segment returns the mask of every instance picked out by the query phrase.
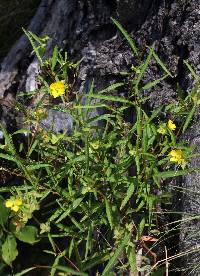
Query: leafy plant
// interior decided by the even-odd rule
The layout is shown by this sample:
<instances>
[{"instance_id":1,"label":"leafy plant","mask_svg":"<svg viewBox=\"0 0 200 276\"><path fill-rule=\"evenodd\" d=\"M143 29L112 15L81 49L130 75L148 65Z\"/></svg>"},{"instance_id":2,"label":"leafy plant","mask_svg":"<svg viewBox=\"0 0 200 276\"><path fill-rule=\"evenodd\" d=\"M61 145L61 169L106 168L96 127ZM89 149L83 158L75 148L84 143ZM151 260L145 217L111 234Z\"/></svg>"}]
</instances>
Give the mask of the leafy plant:
<instances>
[{"instance_id":1,"label":"leafy plant","mask_svg":"<svg viewBox=\"0 0 200 276\"><path fill-rule=\"evenodd\" d=\"M126 87L126 82L114 84L99 92L95 91L92 81L89 92L84 95L78 94L73 87L75 72L79 63L69 61L66 53L62 55L56 46L51 57L44 60L46 38L42 39L31 33L25 31L41 64L43 74L39 77L40 89L31 93L18 95L33 98L42 93L40 99L32 110L28 110L19 104L17 108L24 114L24 129L10 135L2 125L4 141L0 146L0 157L14 164L13 176L17 177L19 185L2 187L0 191L5 194L0 200L1 220L2 260L10 266L18 255L17 240L30 244L36 243L46 245L46 249L41 254L47 254L54 259L52 264L46 263L51 275L86 275L92 270L103 275L111 275L112 271L119 273L130 271L149 270L147 259L143 255L140 267L135 260L144 243L144 236L148 236L151 241L154 232L159 235L156 210L158 203L170 200L168 194L157 192L162 190L164 180L186 174L193 170L190 166L190 159L193 155L193 150L183 141L179 142L179 136L186 131L200 102L196 88L184 99L179 100L176 104L164 105L149 113L144 110L149 98L143 98L143 91L149 91L164 79L172 76L155 51L153 46L148 49L146 59L141 61L134 41L117 21L113 20L128 42L133 52L138 58L138 65L133 67L131 71L127 73L130 90L126 98L114 95L118 88ZM44 121L51 109L67 114L74 121L71 129L64 129L63 133L57 133L52 129L43 128ZM143 78L153 58L164 72L162 77L147 84L143 84ZM15 134L26 135L27 141L19 146L15 145ZM136 116L131 123L126 121L124 113L131 108ZM21 276L36 268L30 267L17 274ZM104 109L104 115L94 115L94 110ZM17 198L22 200L20 207L14 208ZM163 110L167 115L163 122L160 118ZM15 203L6 204L8 198ZM59 103L55 103L53 98L57 98Z\"/></svg>"}]
</instances>

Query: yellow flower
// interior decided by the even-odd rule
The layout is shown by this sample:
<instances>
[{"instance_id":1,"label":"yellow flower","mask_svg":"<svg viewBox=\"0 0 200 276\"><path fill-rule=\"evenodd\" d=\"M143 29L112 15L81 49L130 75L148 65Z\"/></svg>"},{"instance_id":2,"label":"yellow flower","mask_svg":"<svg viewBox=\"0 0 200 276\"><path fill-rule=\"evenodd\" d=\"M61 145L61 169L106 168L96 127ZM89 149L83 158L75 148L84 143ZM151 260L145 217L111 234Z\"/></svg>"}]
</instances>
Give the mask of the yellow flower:
<instances>
[{"instance_id":1,"label":"yellow flower","mask_svg":"<svg viewBox=\"0 0 200 276\"><path fill-rule=\"evenodd\" d=\"M184 158L184 155L182 150L173 150L169 153L170 159L170 161L173 162L177 163L183 166L185 166L186 162Z\"/></svg>"},{"instance_id":2,"label":"yellow flower","mask_svg":"<svg viewBox=\"0 0 200 276\"><path fill-rule=\"evenodd\" d=\"M170 130L174 131L176 129L176 125L174 124L172 120L168 120L168 124L167 125Z\"/></svg>"},{"instance_id":3,"label":"yellow flower","mask_svg":"<svg viewBox=\"0 0 200 276\"><path fill-rule=\"evenodd\" d=\"M5 203L5 205L6 207L11 209L12 211L17 212L19 211L20 207L23 203L21 199L19 198L15 198L17 199L8 199Z\"/></svg>"},{"instance_id":4,"label":"yellow flower","mask_svg":"<svg viewBox=\"0 0 200 276\"><path fill-rule=\"evenodd\" d=\"M65 92L65 86L63 82L62 81L58 81L53 83L50 85L50 90L53 97L56 98L64 94Z\"/></svg>"},{"instance_id":5,"label":"yellow flower","mask_svg":"<svg viewBox=\"0 0 200 276\"><path fill-rule=\"evenodd\" d=\"M23 202L21 202L23 201L19 198L15 200L15 205L20 206L21 206Z\"/></svg>"},{"instance_id":6,"label":"yellow flower","mask_svg":"<svg viewBox=\"0 0 200 276\"><path fill-rule=\"evenodd\" d=\"M18 212L19 208L19 206L15 205L12 207L11 206L11 210L15 212Z\"/></svg>"},{"instance_id":7,"label":"yellow flower","mask_svg":"<svg viewBox=\"0 0 200 276\"><path fill-rule=\"evenodd\" d=\"M5 205L7 208L11 208L13 205L14 201L9 199L9 201L8 199L5 203Z\"/></svg>"},{"instance_id":8,"label":"yellow flower","mask_svg":"<svg viewBox=\"0 0 200 276\"><path fill-rule=\"evenodd\" d=\"M160 127L157 129L157 132L163 135L166 134L166 124L162 124L158 126Z\"/></svg>"}]
</instances>

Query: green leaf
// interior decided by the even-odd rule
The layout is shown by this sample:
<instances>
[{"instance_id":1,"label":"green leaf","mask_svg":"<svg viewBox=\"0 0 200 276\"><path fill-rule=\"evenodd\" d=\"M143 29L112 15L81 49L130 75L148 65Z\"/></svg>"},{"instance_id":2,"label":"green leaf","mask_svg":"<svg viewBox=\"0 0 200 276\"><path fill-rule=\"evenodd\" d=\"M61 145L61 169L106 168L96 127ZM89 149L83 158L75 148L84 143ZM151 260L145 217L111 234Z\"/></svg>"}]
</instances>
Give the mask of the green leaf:
<instances>
[{"instance_id":1,"label":"green leaf","mask_svg":"<svg viewBox=\"0 0 200 276\"><path fill-rule=\"evenodd\" d=\"M131 267L131 271L133 274L138 272L137 269L137 264L136 257L135 246L133 247L129 246L128 251L127 249L128 260Z\"/></svg>"},{"instance_id":2,"label":"green leaf","mask_svg":"<svg viewBox=\"0 0 200 276\"><path fill-rule=\"evenodd\" d=\"M118 21L113 18L111 18L113 22L121 32L125 38L128 42L133 52L137 57L138 55L138 53L137 49L133 40L127 32Z\"/></svg>"},{"instance_id":3,"label":"green leaf","mask_svg":"<svg viewBox=\"0 0 200 276\"><path fill-rule=\"evenodd\" d=\"M109 259L110 259L110 255L109 253L101 254L99 253L98 255L92 258L85 262L84 261L83 267L83 271L86 271L99 264L103 263Z\"/></svg>"},{"instance_id":4,"label":"green leaf","mask_svg":"<svg viewBox=\"0 0 200 276\"><path fill-rule=\"evenodd\" d=\"M108 114L104 114L102 115L96 116L92 118L90 118L87 122L87 124L89 124L103 120L107 120L107 121L111 118L115 117L115 115Z\"/></svg>"},{"instance_id":5,"label":"green leaf","mask_svg":"<svg viewBox=\"0 0 200 276\"><path fill-rule=\"evenodd\" d=\"M16 158L13 156L6 154L0 153L0 158L6 159L7 160L12 161L16 163Z\"/></svg>"},{"instance_id":6,"label":"green leaf","mask_svg":"<svg viewBox=\"0 0 200 276\"><path fill-rule=\"evenodd\" d=\"M38 236L38 229L36 227L32 226L27 226L23 227L20 231L17 231L14 233L16 237L17 238L21 241L26 243L33 244L39 241Z\"/></svg>"},{"instance_id":7,"label":"green leaf","mask_svg":"<svg viewBox=\"0 0 200 276\"><path fill-rule=\"evenodd\" d=\"M12 136L10 135L2 124L0 124L0 128L2 129L3 134L5 138L6 146L7 144L8 149L13 156L14 156L16 155L16 151L13 143Z\"/></svg>"},{"instance_id":8,"label":"green leaf","mask_svg":"<svg viewBox=\"0 0 200 276\"><path fill-rule=\"evenodd\" d=\"M145 225L145 217L143 217L139 225L138 234L137 235L137 239L139 239L142 235Z\"/></svg>"},{"instance_id":9,"label":"green leaf","mask_svg":"<svg viewBox=\"0 0 200 276\"><path fill-rule=\"evenodd\" d=\"M108 92L116 90L116 88L118 88L124 86L124 83L116 83L114 84L113 84L104 89L100 91L98 91L98 94L108 93Z\"/></svg>"},{"instance_id":10,"label":"green leaf","mask_svg":"<svg viewBox=\"0 0 200 276\"><path fill-rule=\"evenodd\" d=\"M108 107L104 104L99 104L95 105L74 105L73 108L76 109L93 109L97 108Z\"/></svg>"},{"instance_id":11,"label":"green leaf","mask_svg":"<svg viewBox=\"0 0 200 276\"><path fill-rule=\"evenodd\" d=\"M88 174L89 168L89 142L88 135L86 135L85 140L85 166L86 176Z\"/></svg>"},{"instance_id":12,"label":"green leaf","mask_svg":"<svg viewBox=\"0 0 200 276\"><path fill-rule=\"evenodd\" d=\"M132 182L128 188L127 193L121 204L120 209L121 211L123 208L127 203L132 196L134 192L135 186L135 182ZM136 179L135 180L136 182Z\"/></svg>"},{"instance_id":13,"label":"green leaf","mask_svg":"<svg viewBox=\"0 0 200 276\"><path fill-rule=\"evenodd\" d=\"M187 66L188 70L189 70L196 81L199 81L200 79L200 78L195 72L191 65L185 60L182 62Z\"/></svg>"},{"instance_id":14,"label":"green leaf","mask_svg":"<svg viewBox=\"0 0 200 276\"><path fill-rule=\"evenodd\" d=\"M113 229L113 220L111 208L108 200L105 198L106 210L107 217L110 225L111 229Z\"/></svg>"},{"instance_id":15,"label":"green leaf","mask_svg":"<svg viewBox=\"0 0 200 276\"><path fill-rule=\"evenodd\" d=\"M69 257L70 259L75 245L74 240L74 238L72 238L70 242L69 251Z\"/></svg>"},{"instance_id":16,"label":"green leaf","mask_svg":"<svg viewBox=\"0 0 200 276\"><path fill-rule=\"evenodd\" d=\"M83 272L76 271L66 266L57 266L56 269L60 271L67 272L65 273L70 273L72 275L87 276L88 276L88 274Z\"/></svg>"},{"instance_id":17,"label":"green leaf","mask_svg":"<svg viewBox=\"0 0 200 276\"><path fill-rule=\"evenodd\" d=\"M122 240L119 246L110 260L106 266L102 274L102 276L106 276L110 274L109 273L110 271L117 261L117 260L120 256L128 242L129 242L130 238L130 234L126 234L125 238Z\"/></svg>"},{"instance_id":18,"label":"green leaf","mask_svg":"<svg viewBox=\"0 0 200 276\"><path fill-rule=\"evenodd\" d=\"M0 197L0 225L3 226L5 225L7 221L9 216L9 212L8 208L5 207L5 203L4 203L5 201L3 197L1 195Z\"/></svg>"},{"instance_id":19,"label":"green leaf","mask_svg":"<svg viewBox=\"0 0 200 276\"><path fill-rule=\"evenodd\" d=\"M161 82L163 80L169 76L168 74L166 75L165 75L162 77L158 79L148 83L144 86L142 88L143 90L147 90L155 86Z\"/></svg>"},{"instance_id":20,"label":"green leaf","mask_svg":"<svg viewBox=\"0 0 200 276\"><path fill-rule=\"evenodd\" d=\"M163 105L153 111L150 117L150 118L147 119L146 124L148 124L155 118L156 118L163 108Z\"/></svg>"},{"instance_id":21,"label":"green leaf","mask_svg":"<svg viewBox=\"0 0 200 276\"><path fill-rule=\"evenodd\" d=\"M51 268L50 275L50 276L54 276L56 272L57 268L57 267L59 264L60 257L61 259L64 255L65 257L66 251L65 249L63 252L56 257L54 262Z\"/></svg>"},{"instance_id":22,"label":"green leaf","mask_svg":"<svg viewBox=\"0 0 200 276\"><path fill-rule=\"evenodd\" d=\"M73 210L77 208L82 201L84 197L82 197L77 199L72 203L74 204L71 204L67 210L60 216L56 222L57 223L58 223L67 217L72 211Z\"/></svg>"},{"instance_id":23,"label":"green leaf","mask_svg":"<svg viewBox=\"0 0 200 276\"><path fill-rule=\"evenodd\" d=\"M44 164L40 163L42 164L38 163L37 164L31 165L29 165L26 167L28 171L32 171L37 170L43 168L51 167L51 165L49 164Z\"/></svg>"},{"instance_id":24,"label":"green leaf","mask_svg":"<svg viewBox=\"0 0 200 276\"><path fill-rule=\"evenodd\" d=\"M28 150L27 156L30 157L32 153L35 149L38 144L39 144L39 140L36 139Z\"/></svg>"},{"instance_id":25,"label":"green leaf","mask_svg":"<svg viewBox=\"0 0 200 276\"><path fill-rule=\"evenodd\" d=\"M192 170L173 170L175 171L170 171L160 172L156 174L156 177L165 179L168 178L180 176L184 175L188 173L192 172Z\"/></svg>"},{"instance_id":26,"label":"green leaf","mask_svg":"<svg viewBox=\"0 0 200 276\"><path fill-rule=\"evenodd\" d=\"M52 72L53 71L57 63L58 55L58 48L59 47L55 46L53 51L53 55L51 65Z\"/></svg>"},{"instance_id":27,"label":"green leaf","mask_svg":"<svg viewBox=\"0 0 200 276\"><path fill-rule=\"evenodd\" d=\"M42 64L43 64L42 57L43 52L44 54L44 49L43 48L44 46L42 42L42 39L36 36L36 35L29 31L27 31L23 28L22 28L24 32L28 38L37 57L41 63ZM39 45L36 45L36 41L37 43ZM41 51L42 49L43 51Z\"/></svg>"},{"instance_id":28,"label":"green leaf","mask_svg":"<svg viewBox=\"0 0 200 276\"><path fill-rule=\"evenodd\" d=\"M154 52L154 44L150 49L150 50L145 61L140 70L140 72L136 81L136 86L137 88L144 75L146 70L147 70L148 67L151 60L152 56Z\"/></svg>"},{"instance_id":29,"label":"green leaf","mask_svg":"<svg viewBox=\"0 0 200 276\"><path fill-rule=\"evenodd\" d=\"M183 132L182 130L183 134L187 129L189 125L193 118L194 114L196 110L196 105L194 105L191 110L188 114L185 122L183 126Z\"/></svg>"},{"instance_id":30,"label":"green leaf","mask_svg":"<svg viewBox=\"0 0 200 276\"><path fill-rule=\"evenodd\" d=\"M93 223L87 228L89 228L88 231L86 243L85 258L86 259L88 255L89 251L90 253L92 249L92 243L93 239L92 241L93 227Z\"/></svg>"},{"instance_id":31,"label":"green leaf","mask_svg":"<svg viewBox=\"0 0 200 276\"><path fill-rule=\"evenodd\" d=\"M17 245L16 241L14 236L10 235L8 235L5 241L2 246L2 257L6 264L7 263L8 265L12 265L11 264L16 258L18 254Z\"/></svg>"},{"instance_id":32,"label":"green leaf","mask_svg":"<svg viewBox=\"0 0 200 276\"><path fill-rule=\"evenodd\" d=\"M89 97L103 100L117 102L125 103L131 105L133 105L133 103L127 100L122 97L112 96L108 96L100 95L94 94L96 95L86 95L86 97Z\"/></svg>"},{"instance_id":33,"label":"green leaf","mask_svg":"<svg viewBox=\"0 0 200 276\"><path fill-rule=\"evenodd\" d=\"M28 135L26 134L31 134L31 131L27 129L22 129L18 130L13 133L12 132L12 137L14 135L21 134Z\"/></svg>"},{"instance_id":34,"label":"green leaf","mask_svg":"<svg viewBox=\"0 0 200 276\"><path fill-rule=\"evenodd\" d=\"M170 76L173 77L169 70L167 69L165 65L158 56L155 52L156 51L153 51L153 55L157 63L158 64L159 64L164 71Z\"/></svg>"},{"instance_id":35,"label":"green leaf","mask_svg":"<svg viewBox=\"0 0 200 276\"><path fill-rule=\"evenodd\" d=\"M28 268L16 274L13 275L15 276L20 276L24 275L33 270L37 268L38 267L32 267Z\"/></svg>"}]
</instances>

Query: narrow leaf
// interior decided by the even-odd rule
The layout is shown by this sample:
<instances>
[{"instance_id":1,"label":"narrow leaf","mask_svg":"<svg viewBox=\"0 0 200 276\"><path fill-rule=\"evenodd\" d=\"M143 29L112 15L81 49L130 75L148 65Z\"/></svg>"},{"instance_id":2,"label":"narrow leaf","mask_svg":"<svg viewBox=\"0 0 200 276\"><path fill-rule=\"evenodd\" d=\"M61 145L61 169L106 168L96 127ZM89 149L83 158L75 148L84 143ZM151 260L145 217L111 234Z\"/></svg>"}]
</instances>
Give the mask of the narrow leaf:
<instances>
[{"instance_id":1,"label":"narrow leaf","mask_svg":"<svg viewBox=\"0 0 200 276\"><path fill-rule=\"evenodd\" d=\"M33 270L37 268L38 267L31 267L29 268L24 270L18 273L14 274L14 276L20 276L24 275Z\"/></svg>"},{"instance_id":2,"label":"narrow leaf","mask_svg":"<svg viewBox=\"0 0 200 276\"><path fill-rule=\"evenodd\" d=\"M108 96L100 95L94 94L96 95L86 95L86 96L94 98L108 101L119 102L126 103L130 105L133 105L133 103L121 97L112 96Z\"/></svg>"},{"instance_id":3,"label":"narrow leaf","mask_svg":"<svg viewBox=\"0 0 200 276\"><path fill-rule=\"evenodd\" d=\"M62 271L68 273L70 273L72 275L87 276L88 276L88 274L83 272L76 271L66 266L60 266L60 265L56 267L57 270Z\"/></svg>"},{"instance_id":4,"label":"narrow leaf","mask_svg":"<svg viewBox=\"0 0 200 276\"><path fill-rule=\"evenodd\" d=\"M111 18L113 22L121 32L125 38L128 42L133 52L137 57L138 55L138 53L137 49L133 40L127 32L118 21L113 18Z\"/></svg>"},{"instance_id":5,"label":"narrow leaf","mask_svg":"<svg viewBox=\"0 0 200 276\"><path fill-rule=\"evenodd\" d=\"M137 264L136 257L135 246L133 247L129 247L128 250L127 254L128 256L128 260L131 267L131 271L134 275L134 272L136 276L137 274L135 273L139 272L137 270Z\"/></svg>"},{"instance_id":6,"label":"narrow leaf","mask_svg":"<svg viewBox=\"0 0 200 276\"><path fill-rule=\"evenodd\" d=\"M56 45L54 48L53 54L51 67L52 71L53 71L57 63L58 55L58 48Z\"/></svg>"},{"instance_id":7,"label":"narrow leaf","mask_svg":"<svg viewBox=\"0 0 200 276\"><path fill-rule=\"evenodd\" d=\"M135 187L135 183L133 181L128 188L127 193L121 204L120 209L121 211L123 208L127 203L132 196L134 192Z\"/></svg>"},{"instance_id":8,"label":"narrow leaf","mask_svg":"<svg viewBox=\"0 0 200 276\"><path fill-rule=\"evenodd\" d=\"M183 132L182 130L183 134L187 129L189 125L193 118L194 114L196 110L196 105L194 105L189 113L183 126Z\"/></svg>"},{"instance_id":9,"label":"narrow leaf","mask_svg":"<svg viewBox=\"0 0 200 276\"><path fill-rule=\"evenodd\" d=\"M143 90L147 90L155 86L161 82L161 81L165 79L170 75L166 74L168 75L165 75L162 77L158 79L148 83L142 87Z\"/></svg>"},{"instance_id":10,"label":"narrow leaf","mask_svg":"<svg viewBox=\"0 0 200 276\"><path fill-rule=\"evenodd\" d=\"M187 174L193 171L191 170L173 170L175 171L170 171L160 172L156 174L156 177L165 179L168 178L180 176Z\"/></svg>"},{"instance_id":11,"label":"narrow leaf","mask_svg":"<svg viewBox=\"0 0 200 276\"><path fill-rule=\"evenodd\" d=\"M128 242L129 242L130 238L130 234L126 234L125 238L124 238L119 246L110 260L106 266L102 274L102 276L106 276L110 274L109 273L112 268L115 264L123 251Z\"/></svg>"},{"instance_id":12,"label":"narrow leaf","mask_svg":"<svg viewBox=\"0 0 200 276\"><path fill-rule=\"evenodd\" d=\"M196 81L199 81L200 79L200 78L195 72L191 65L185 60L182 62L187 66L188 70L189 70Z\"/></svg>"},{"instance_id":13,"label":"narrow leaf","mask_svg":"<svg viewBox=\"0 0 200 276\"><path fill-rule=\"evenodd\" d=\"M64 251L56 257L54 262L51 268L50 275L50 276L54 276L56 272L57 268L57 267L59 264L60 257L61 259L64 255L65 257L66 251Z\"/></svg>"},{"instance_id":14,"label":"narrow leaf","mask_svg":"<svg viewBox=\"0 0 200 276\"><path fill-rule=\"evenodd\" d=\"M113 221L111 208L108 200L105 198L106 210L107 217L110 225L111 229L113 229Z\"/></svg>"},{"instance_id":15,"label":"narrow leaf","mask_svg":"<svg viewBox=\"0 0 200 276\"><path fill-rule=\"evenodd\" d=\"M9 216L9 212L8 208L5 207L5 201L3 197L1 195L0 197L0 226L4 226L5 225L7 221Z\"/></svg>"},{"instance_id":16,"label":"narrow leaf","mask_svg":"<svg viewBox=\"0 0 200 276\"><path fill-rule=\"evenodd\" d=\"M153 51L153 55L156 61L161 67L169 76L174 77L172 75L165 65L158 56L155 52L156 51Z\"/></svg>"},{"instance_id":17,"label":"narrow leaf","mask_svg":"<svg viewBox=\"0 0 200 276\"><path fill-rule=\"evenodd\" d=\"M58 223L67 217L72 211L73 210L77 208L82 201L83 199L83 197L77 199L72 203L74 204L71 204L69 208L64 212L56 222L57 223Z\"/></svg>"},{"instance_id":18,"label":"narrow leaf","mask_svg":"<svg viewBox=\"0 0 200 276\"><path fill-rule=\"evenodd\" d=\"M151 60L152 56L154 52L154 47L153 45L150 49L150 50L146 59L140 70L140 72L136 81L136 86L137 88L144 75L146 70L147 70L148 67Z\"/></svg>"},{"instance_id":19,"label":"narrow leaf","mask_svg":"<svg viewBox=\"0 0 200 276\"><path fill-rule=\"evenodd\" d=\"M98 94L108 93L109 92L114 91L118 88L124 86L124 83L117 83L113 84L104 89L100 91L98 91Z\"/></svg>"}]
</instances>

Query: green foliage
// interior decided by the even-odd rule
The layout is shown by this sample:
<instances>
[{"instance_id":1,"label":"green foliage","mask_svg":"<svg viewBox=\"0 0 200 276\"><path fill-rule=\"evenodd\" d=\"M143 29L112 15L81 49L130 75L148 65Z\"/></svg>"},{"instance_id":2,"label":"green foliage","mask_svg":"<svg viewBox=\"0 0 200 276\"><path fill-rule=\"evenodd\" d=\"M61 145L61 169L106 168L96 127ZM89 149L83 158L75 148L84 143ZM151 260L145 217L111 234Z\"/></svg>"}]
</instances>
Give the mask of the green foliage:
<instances>
[{"instance_id":1,"label":"green foliage","mask_svg":"<svg viewBox=\"0 0 200 276\"><path fill-rule=\"evenodd\" d=\"M16 239L12 235L8 235L5 241L2 246L2 257L6 264L10 265L12 262L13 261L14 261L18 254L17 247Z\"/></svg>"},{"instance_id":2,"label":"green foliage","mask_svg":"<svg viewBox=\"0 0 200 276\"><path fill-rule=\"evenodd\" d=\"M38 241L37 237L38 235L38 231L36 227L32 226L27 226L23 227L20 231L16 231L15 234L16 237L21 241L26 243L33 244L37 242Z\"/></svg>"},{"instance_id":3,"label":"green foliage","mask_svg":"<svg viewBox=\"0 0 200 276\"><path fill-rule=\"evenodd\" d=\"M193 149L183 142L178 142L179 135L189 127L196 109L200 103L196 89L187 97L169 105L163 106L152 112L146 112L145 106L149 99L142 96L142 91L149 93L153 87L172 75L156 54L153 46L149 49L145 60L138 59L138 65L133 67L127 74L128 78L126 82L116 83L100 91L94 91L94 82L91 83L90 90L84 98L73 89L73 80L68 75L75 75L79 63L69 61L66 52L62 55L56 46L51 57L44 60L46 38L39 38L30 32L25 31L40 62L43 73L39 78L41 89L27 95L29 100L41 93L45 94L31 111L17 105L24 115L24 128L10 135L2 125L4 141L0 146L0 158L12 163L14 167L13 174L20 183L0 190L6 194L0 197L2 257L6 264L11 265L18 253L16 240L32 245L37 243L47 247L40 255L49 254L51 260L47 265L50 275L80 275L88 275L92 271L103 271L101 275L111 275L111 271L119 273L126 271L136 272L142 268L137 266L136 259L143 236L158 232L156 208L158 203L165 202L169 196L163 192L160 196L155 190L161 190L165 179L187 174L191 172L190 161ZM68 114L73 120L72 130L66 130L62 133L56 133L51 129L43 129L43 120L47 117L50 108ZM151 63L153 58L164 72L162 77L147 84L143 81L145 74ZM60 85L64 84L65 90L57 99L60 105L53 101L52 83ZM138 56L138 51L132 39L118 22L113 20L130 45L134 53ZM118 88L124 88L127 81L131 88L126 98L116 95ZM27 141L19 147L15 143L15 134L27 134ZM135 118L132 123L126 122L124 114L129 109L133 110ZM23 275L36 268L31 265L30 269L22 267L16 275ZM103 108L104 115L94 115L93 111ZM168 116L161 121L162 112ZM142 256L142 265L145 265L145 256ZM46 106L46 96L50 100ZM30 132L30 126L36 131Z\"/></svg>"}]
</instances>

